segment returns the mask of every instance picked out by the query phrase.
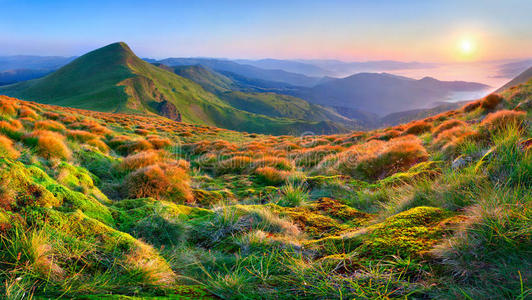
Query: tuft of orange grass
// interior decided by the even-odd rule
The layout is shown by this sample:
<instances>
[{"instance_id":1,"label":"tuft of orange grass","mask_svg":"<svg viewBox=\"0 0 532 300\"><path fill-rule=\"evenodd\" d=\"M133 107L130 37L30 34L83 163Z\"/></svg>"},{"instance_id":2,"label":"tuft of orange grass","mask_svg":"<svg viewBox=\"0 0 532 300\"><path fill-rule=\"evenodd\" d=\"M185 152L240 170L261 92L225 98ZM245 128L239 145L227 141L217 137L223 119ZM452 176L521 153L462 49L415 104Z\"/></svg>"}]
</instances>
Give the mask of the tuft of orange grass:
<instances>
[{"instance_id":1,"label":"tuft of orange grass","mask_svg":"<svg viewBox=\"0 0 532 300\"><path fill-rule=\"evenodd\" d=\"M289 177L290 173L289 171L279 170L269 166L267 166L263 167L257 168L254 172L258 179L270 185L277 185L282 183L285 182L288 177Z\"/></svg>"},{"instance_id":2,"label":"tuft of orange grass","mask_svg":"<svg viewBox=\"0 0 532 300\"><path fill-rule=\"evenodd\" d=\"M250 157L237 155L222 161L216 166L216 172L220 174L235 173L246 173L250 171L254 160ZM216 156L213 157L216 159Z\"/></svg>"},{"instance_id":3,"label":"tuft of orange grass","mask_svg":"<svg viewBox=\"0 0 532 300\"><path fill-rule=\"evenodd\" d=\"M520 127L522 124L526 116L526 112L509 110L501 110L496 112L488 114L485 118L480 125L481 129L485 131L495 131L503 129L509 126Z\"/></svg>"},{"instance_id":4,"label":"tuft of orange grass","mask_svg":"<svg viewBox=\"0 0 532 300\"><path fill-rule=\"evenodd\" d=\"M16 116L17 110L19 107L18 103L11 98L4 96L0 96L0 115L8 117L11 117Z\"/></svg>"},{"instance_id":5,"label":"tuft of orange grass","mask_svg":"<svg viewBox=\"0 0 532 300\"><path fill-rule=\"evenodd\" d=\"M78 117L74 115L68 115L61 118L61 122L65 124L70 124L78 121Z\"/></svg>"},{"instance_id":6,"label":"tuft of orange grass","mask_svg":"<svg viewBox=\"0 0 532 300\"><path fill-rule=\"evenodd\" d=\"M71 152L65 142L65 137L62 135L56 132L44 130L36 130L26 135L24 138L29 141L36 146L38 154L44 158L48 158L70 159L71 155Z\"/></svg>"},{"instance_id":7,"label":"tuft of orange grass","mask_svg":"<svg viewBox=\"0 0 532 300\"><path fill-rule=\"evenodd\" d=\"M11 159L17 159L20 155L20 153L15 149L13 145L13 141L7 137L2 135L0 135L0 157L5 157Z\"/></svg>"},{"instance_id":8,"label":"tuft of orange grass","mask_svg":"<svg viewBox=\"0 0 532 300\"><path fill-rule=\"evenodd\" d=\"M255 168L264 167L269 166L267 167L272 167L281 170L292 170L293 168L292 162L285 158L274 156L265 156L263 157L258 159L253 163L254 167Z\"/></svg>"},{"instance_id":9,"label":"tuft of orange grass","mask_svg":"<svg viewBox=\"0 0 532 300\"><path fill-rule=\"evenodd\" d=\"M453 157L457 155L458 153L459 148L464 144L469 141L478 141L480 140L484 137L478 133L478 132L474 130L468 130L470 131L466 131L460 135L458 135L453 138L448 142L441 148L444 154L449 157Z\"/></svg>"},{"instance_id":10,"label":"tuft of orange grass","mask_svg":"<svg viewBox=\"0 0 532 300\"><path fill-rule=\"evenodd\" d=\"M23 129L23 125L20 121L16 119L13 119L9 121L0 121L0 132L12 137L16 135Z\"/></svg>"},{"instance_id":11,"label":"tuft of orange grass","mask_svg":"<svg viewBox=\"0 0 532 300\"><path fill-rule=\"evenodd\" d=\"M403 131L396 129L392 129L389 129L381 133L378 133L372 136L367 139L369 141L374 139L387 141L388 140L399 136L404 133L403 132Z\"/></svg>"},{"instance_id":12,"label":"tuft of orange grass","mask_svg":"<svg viewBox=\"0 0 532 300\"><path fill-rule=\"evenodd\" d=\"M170 139L158 136L152 135L151 136L147 136L147 140L152 144L155 149L162 149L171 145L172 143Z\"/></svg>"},{"instance_id":13,"label":"tuft of orange grass","mask_svg":"<svg viewBox=\"0 0 532 300\"><path fill-rule=\"evenodd\" d=\"M291 156L295 161L296 165L301 166L307 167L311 167L319 163L322 159L328 155L340 152L346 149L342 146L336 145L322 145L312 148L306 148L293 151Z\"/></svg>"},{"instance_id":14,"label":"tuft of orange grass","mask_svg":"<svg viewBox=\"0 0 532 300\"><path fill-rule=\"evenodd\" d=\"M483 109L487 110L491 110L496 108L503 100L503 98L497 94L491 94L487 96L480 100L480 105Z\"/></svg>"},{"instance_id":15,"label":"tuft of orange grass","mask_svg":"<svg viewBox=\"0 0 532 300\"><path fill-rule=\"evenodd\" d=\"M24 118L26 118L37 119L39 116L34 110L28 107L21 107L19 110L19 117Z\"/></svg>"},{"instance_id":16,"label":"tuft of orange grass","mask_svg":"<svg viewBox=\"0 0 532 300\"><path fill-rule=\"evenodd\" d=\"M468 103L461 108L463 112L469 112L473 111L481 106L481 101L479 100Z\"/></svg>"},{"instance_id":17,"label":"tuft of orange grass","mask_svg":"<svg viewBox=\"0 0 532 300\"><path fill-rule=\"evenodd\" d=\"M451 142L457 138L461 137L465 135L469 135L473 133L474 131L468 127L460 126L456 126L448 129L444 130L438 134L438 136L433 140L432 144L436 146L437 147L441 147L450 142Z\"/></svg>"},{"instance_id":18,"label":"tuft of orange grass","mask_svg":"<svg viewBox=\"0 0 532 300\"><path fill-rule=\"evenodd\" d=\"M422 121L417 121L406 124L403 134L404 135L408 135L410 134L415 135L419 135L426 132L431 130L432 126L432 124L426 121L420 120Z\"/></svg>"},{"instance_id":19,"label":"tuft of orange grass","mask_svg":"<svg viewBox=\"0 0 532 300\"><path fill-rule=\"evenodd\" d=\"M454 127L468 127L467 123L464 122L460 120L455 119L451 119L443 122L435 128L432 132L433 136L436 137L442 132Z\"/></svg>"},{"instance_id":20,"label":"tuft of orange grass","mask_svg":"<svg viewBox=\"0 0 532 300\"><path fill-rule=\"evenodd\" d=\"M150 131L145 129L139 128L138 128L134 130L134 133L141 135L146 136L151 133Z\"/></svg>"},{"instance_id":21,"label":"tuft of orange grass","mask_svg":"<svg viewBox=\"0 0 532 300\"><path fill-rule=\"evenodd\" d=\"M80 122L72 123L69 127L75 128L79 128L87 130L94 134L101 135L107 135L112 133L112 131L99 123L93 120L88 119L84 119Z\"/></svg>"},{"instance_id":22,"label":"tuft of orange grass","mask_svg":"<svg viewBox=\"0 0 532 300\"><path fill-rule=\"evenodd\" d=\"M105 142L98 138L94 138L96 139L91 139L86 141L86 144L91 146L95 147L103 153L107 153L109 152L109 148Z\"/></svg>"},{"instance_id":23,"label":"tuft of orange grass","mask_svg":"<svg viewBox=\"0 0 532 300\"><path fill-rule=\"evenodd\" d=\"M126 170L134 170L149 166L149 165L153 165L164 160L164 154L160 151L152 150L143 151L138 153L132 154L123 159L120 164L120 168Z\"/></svg>"},{"instance_id":24,"label":"tuft of orange grass","mask_svg":"<svg viewBox=\"0 0 532 300\"><path fill-rule=\"evenodd\" d=\"M66 127L61 123L51 120L44 120L40 121L36 121L34 124L34 128L37 129L42 129L46 130L62 132L66 130Z\"/></svg>"},{"instance_id":25,"label":"tuft of orange grass","mask_svg":"<svg viewBox=\"0 0 532 300\"><path fill-rule=\"evenodd\" d=\"M126 176L125 181L125 187L128 196L133 198L152 197L159 199L163 199L179 203L193 203L193 194L190 185L190 178L185 169L176 164L155 164L140 169Z\"/></svg>"},{"instance_id":26,"label":"tuft of orange grass","mask_svg":"<svg viewBox=\"0 0 532 300\"><path fill-rule=\"evenodd\" d=\"M132 140L121 145L117 147L117 151L128 155L132 153L144 151L148 150L153 149L153 145L146 140L144 139L138 139L136 140Z\"/></svg>"},{"instance_id":27,"label":"tuft of orange grass","mask_svg":"<svg viewBox=\"0 0 532 300\"><path fill-rule=\"evenodd\" d=\"M428 154L420 139L413 135L407 135L386 141L374 140L361 144L352 146L347 150L332 156L326 157L317 167L317 172L323 172L347 175L369 180L381 179L400 171L405 171L415 164L424 161L428 159Z\"/></svg>"},{"instance_id":28,"label":"tuft of orange grass","mask_svg":"<svg viewBox=\"0 0 532 300\"><path fill-rule=\"evenodd\" d=\"M76 141L82 142L86 142L90 140L98 139L100 137L99 136L83 130L68 130L66 133L68 138L69 138Z\"/></svg>"},{"instance_id":29,"label":"tuft of orange grass","mask_svg":"<svg viewBox=\"0 0 532 300\"><path fill-rule=\"evenodd\" d=\"M58 113L47 111L48 112L43 112L42 114L45 118L54 120L58 120L59 119L61 115Z\"/></svg>"}]
</instances>

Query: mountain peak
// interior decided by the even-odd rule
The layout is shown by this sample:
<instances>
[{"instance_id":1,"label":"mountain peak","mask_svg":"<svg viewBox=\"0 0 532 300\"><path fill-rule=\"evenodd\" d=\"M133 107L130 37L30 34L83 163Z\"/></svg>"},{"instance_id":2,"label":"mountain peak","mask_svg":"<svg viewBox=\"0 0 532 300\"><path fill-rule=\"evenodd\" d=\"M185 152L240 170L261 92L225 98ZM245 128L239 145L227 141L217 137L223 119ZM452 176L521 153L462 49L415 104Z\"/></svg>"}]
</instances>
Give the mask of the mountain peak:
<instances>
[{"instance_id":1,"label":"mountain peak","mask_svg":"<svg viewBox=\"0 0 532 300\"><path fill-rule=\"evenodd\" d=\"M93 51L91 52L112 52L121 53L130 56L135 56L134 52L131 49L125 42L117 42L110 44L100 48Z\"/></svg>"}]
</instances>

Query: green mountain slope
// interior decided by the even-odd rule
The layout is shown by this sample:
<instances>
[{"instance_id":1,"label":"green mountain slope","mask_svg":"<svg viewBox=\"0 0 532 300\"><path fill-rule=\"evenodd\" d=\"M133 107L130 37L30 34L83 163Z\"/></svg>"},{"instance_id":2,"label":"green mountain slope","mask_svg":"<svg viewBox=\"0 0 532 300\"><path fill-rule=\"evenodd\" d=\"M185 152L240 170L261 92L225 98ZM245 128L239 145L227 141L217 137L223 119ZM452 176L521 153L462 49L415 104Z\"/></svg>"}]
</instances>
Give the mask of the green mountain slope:
<instances>
[{"instance_id":1,"label":"green mountain slope","mask_svg":"<svg viewBox=\"0 0 532 300\"><path fill-rule=\"evenodd\" d=\"M222 74L199 65L170 67L156 63L156 65L167 70L171 70L181 76L189 79L201 85L204 89L213 93L225 102L233 107L243 111L275 117L311 121L324 121L337 122L349 128L355 128L358 124L354 121L335 112L333 109L310 103L302 99L296 97L269 92L249 92L248 86L243 86L239 83Z\"/></svg>"},{"instance_id":2,"label":"green mountain slope","mask_svg":"<svg viewBox=\"0 0 532 300\"><path fill-rule=\"evenodd\" d=\"M275 134L296 134L303 131L313 131L317 133L328 133L344 131L342 126L329 122L318 122L269 117L236 109L209 92L193 81L152 65L138 58L124 42L109 45L86 54L47 76L38 79L6 86L0 88L0 94L3 94L42 103L107 112L158 114L177 120L191 123L216 126L236 130Z\"/></svg>"},{"instance_id":3,"label":"green mountain slope","mask_svg":"<svg viewBox=\"0 0 532 300\"><path fill-rule=\"evenodd\" d=\"M43 78L4 87L0 92L25 99L51 104L109 112L134 112L139 113L156 112L156 104L166 100L181 108L180 111L185 121L206 123L210 120L202 120L197 112L185 108L184 104L203 103L222 104L216 97L206 92L199 86L188 80L149 64L138 58L125 43L115 43L91 52L79 58L55 72Z\"/></svg>"},{"instance_id":4,"label":"green mountain slope","mask_svg":"<svg viewBox=\"0 0 532 300\"><path fill-rule=\"evenodd\" d=\"M189 79L199 84L206 90L215 93L228 91L240 89L239 85L229 78L215 71L211 70L199 65L181 66L170 67L162 64L154 64L160 67L168 70L178 75Z\"/></svg>"},{"instance_id":5,"label":"green mountain slope","mask_svg":"<svg viewBox=\"0 0 532 300\"><path fill-rule=\"evenodd\" d=\"M501 92L511 87L521 84L526 83L531 77L532 79L532 67L531 67L521 73L503 86L496 91L497 92Z\"/></svg>"}]
</instances>

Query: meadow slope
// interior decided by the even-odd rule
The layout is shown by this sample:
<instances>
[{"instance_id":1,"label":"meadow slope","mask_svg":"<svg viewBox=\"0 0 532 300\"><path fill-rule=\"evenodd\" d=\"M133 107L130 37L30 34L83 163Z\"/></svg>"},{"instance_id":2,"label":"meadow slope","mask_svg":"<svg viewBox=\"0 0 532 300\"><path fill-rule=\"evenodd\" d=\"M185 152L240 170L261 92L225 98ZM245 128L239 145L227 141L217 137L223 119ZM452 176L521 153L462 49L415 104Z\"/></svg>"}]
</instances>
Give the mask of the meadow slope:
<instances>
[{"instance_id":1,"label":"meadow slope","mask_svg":"<svg viewBox=\"0 0 532 300\"><path fill-rule=\"evenodd\" d=\"M532 173L532 79L525 83L436 116L388 128L365 132L305 137L252 134L173 121L163 117L108 113L47 105L0 95L0 292L8 299L39 297L58 298L113 299L121 296L140 297L255 299L406 298L521 299L531 297L532 259L531 225Z\"/></svg>"}]
</instances>

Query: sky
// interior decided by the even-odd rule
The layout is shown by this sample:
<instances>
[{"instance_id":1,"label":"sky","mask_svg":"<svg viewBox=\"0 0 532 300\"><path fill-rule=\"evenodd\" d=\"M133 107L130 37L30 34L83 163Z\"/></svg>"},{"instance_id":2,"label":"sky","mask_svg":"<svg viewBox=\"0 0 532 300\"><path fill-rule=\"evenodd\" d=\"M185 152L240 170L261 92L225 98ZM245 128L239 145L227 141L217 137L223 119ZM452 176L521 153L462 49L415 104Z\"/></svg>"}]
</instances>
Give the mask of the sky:
<instances>
[{"instance_id":1,"label":"sky","mask_svg":"<svg viewBox=\"0 0 532 300\"><path fill-rule=\"evenodd\" d=\"M116 41L125 41L141 57L159 58L172 57L198 57L308 59L339 59L347 61L390 60L436 62L480 61L525 58L532 57L532 0L480 0L476 1L434 0L392 0L344 1L254 0L246 1L214 0L175 1L99 0L86 1L42 0L0 0L0 55L16 55L21 54L75 56Z\"/></svg>"}]
</instances>

